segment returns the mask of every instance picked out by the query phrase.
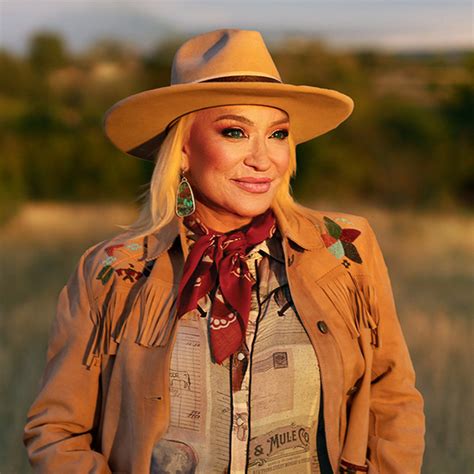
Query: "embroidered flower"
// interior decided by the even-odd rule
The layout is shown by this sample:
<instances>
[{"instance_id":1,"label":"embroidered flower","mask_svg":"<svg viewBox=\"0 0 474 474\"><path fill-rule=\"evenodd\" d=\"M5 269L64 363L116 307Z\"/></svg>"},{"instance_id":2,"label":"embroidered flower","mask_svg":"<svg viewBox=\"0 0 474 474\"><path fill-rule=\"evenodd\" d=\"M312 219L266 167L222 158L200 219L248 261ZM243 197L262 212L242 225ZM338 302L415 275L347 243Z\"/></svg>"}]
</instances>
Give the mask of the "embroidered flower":
<instances>
[{"instance_id":1,"label":"embroidered flower","mask_svg":"<svg viewBox=\"0 0 474 474\"><path fill-rule=\"evenodd\" d=\"M140 244L136 243L131 243L126 246L129 250L135 251L139 250L142 246Z\"/></svg>"},{"instance_id":2,"label":"embroidered flower","mask_svg":"<svg viewBox=\"0 0 474 474\"><path fill-rule=\"evenodd\" d=\"M118 261L115 256L107 256L102 262L102 267L95 279L101 280L102 284L105 285L110 279L114 273L121 277L123 281L127 281L134 283L139 280L142 276L147 277L149 276L155 263L155 260L150 260L139 270L135 269L135 265L128 261L128 267L124 266L118 268L114 268L119 264L124 262L124 258ZM111 265L116 262L115 266Z\"/></svg>"},{"instance_id":3,"label":"embroidered flower","mask_svg":"<svg viewBox=\"0 0 474 474\"><path fill-rule=\"evenodd\" d=\"M101 280L103 285L105 285L111 277L114 272L114 268L109 265L105 265L100 271L96 278L97 279Z\"/></svg>"},{"instance_id":4,"label":"embroidered flower","mask_svg":"<svg viewBox=\"0 0 474 474\"><path fill-rule=\"evenodd\" d=\"M327 233L322 234L322 238L327 248L335 257L339 259L345 256L349 259L357 263L362 263L362 260L355 246L352 242L357 239L361 232L359 230L351 228L341 228L341 226L333 220L326 216L324 216L324 221Z\"/></svg>"},{"instance_id":5,"label":"embroidered flower","mask_svg":"<svg viewBox=\"0 0 474 474\"><path fill-rule=\"evenodd\" d=\"M334 220L339 222L343 222L345 224L352 224L350 225L354 224L349 220L347 218L341 217L335 217Z\"/></svg>"},{"instance_id":6,"label":"embroidered flower","mask_svg":"<svg viewBox=\"0 0 474 474\"><path fill-rule=\"evenodd\" d=\"M110 266L115 260L116 262L116 257L112 256L108 256L108 257L104 259L102 263L103 263L104 266Z\"/></svg>"},{"instance_id":7,"label":"embroidered flower","mask_svg":"<svg viewBox=\"0 0 474 474\"><path fill-rule=\"evenodd\" d=\"M108 256L113 256L115 250L124 246L124 244L115 244L117 245L112 245L105 248L105 252L106 252Z\"/></svg>"}]
</instances>

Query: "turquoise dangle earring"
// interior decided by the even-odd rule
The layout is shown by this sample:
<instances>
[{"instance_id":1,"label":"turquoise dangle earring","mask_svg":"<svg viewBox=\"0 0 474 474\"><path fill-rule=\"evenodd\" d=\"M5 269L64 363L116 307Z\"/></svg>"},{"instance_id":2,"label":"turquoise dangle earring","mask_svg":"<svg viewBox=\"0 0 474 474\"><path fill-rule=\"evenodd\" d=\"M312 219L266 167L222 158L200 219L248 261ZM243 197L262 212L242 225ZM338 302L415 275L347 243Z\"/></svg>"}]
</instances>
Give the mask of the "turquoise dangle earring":
<instances>
[{"instance_id":1,"label":"turquoise dangle earring","mask_svg":"<svg viewBox=\"0 0 474 474\"><path fill-rule=\"evenodd\" d=\"M176 215L179 217L185 217L191 215L195 210L195 202L193 193L190 184L184 175L184 171L181 171L181 180L177 187L176 200Z\"/></svg>"}]
</instances>

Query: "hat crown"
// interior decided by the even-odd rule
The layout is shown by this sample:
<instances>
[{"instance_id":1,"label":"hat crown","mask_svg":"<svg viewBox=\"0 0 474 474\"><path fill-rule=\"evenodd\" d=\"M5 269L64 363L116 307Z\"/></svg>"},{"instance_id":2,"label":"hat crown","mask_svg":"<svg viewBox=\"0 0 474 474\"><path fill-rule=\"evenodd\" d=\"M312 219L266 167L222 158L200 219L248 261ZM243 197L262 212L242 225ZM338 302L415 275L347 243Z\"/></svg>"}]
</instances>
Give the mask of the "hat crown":
<instances>
[{"instance_id":1,"label":"hat crown","mask_svg":"<svg viewBox=\"0 0 474 474\"><path fill-rule=\"evenodd\" d=\"M200 82L231 76L255 76L266 77L281 82L281 77L260 33L252 30L228 29L219 29L199 35L193 37L184 43L177 51L173 60L171 75L171 85Z\"/></svg>"}]
</instances>

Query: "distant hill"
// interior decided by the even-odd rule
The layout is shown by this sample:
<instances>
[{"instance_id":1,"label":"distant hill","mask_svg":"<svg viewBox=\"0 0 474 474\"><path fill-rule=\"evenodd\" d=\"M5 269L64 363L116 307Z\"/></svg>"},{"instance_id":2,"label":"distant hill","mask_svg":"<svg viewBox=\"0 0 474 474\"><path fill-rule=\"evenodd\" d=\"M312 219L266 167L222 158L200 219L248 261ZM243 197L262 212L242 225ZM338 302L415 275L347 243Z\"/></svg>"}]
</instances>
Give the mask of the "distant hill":
<instances>
[{"instance_id":1,"label":"distant hill","mask_svg":"<svg viewBox=\"0 0 474 474\"><path fill-rule=\"evenodd\" d=\"M76 52L86 49L93 44L102 39L116 39L127 43L143 51L151 49L163 39L175 35L175 29L165 22L153 16L148 15L126 5L101 5L97 3L91 9L78 5L71 5L67 8L63 8L56 13L52 12L50 16L43 14L42 24L30 33L33 34L39 30L55 31L63 36L72 52ZM10 22L5 22L3 26L2 44L6 49L13 50L18 53L23 53L27 46L28 38L19 38L19 32L12 31L12 35L8 34L9 29L15 30L15 25Z\"/></svg>"},{"instance_id":2,"label":"distant hill","mask_svg":"<svg viewBox=\"0 0 474 474\"><path fill-rule=\"evenodd\" d=\"M150 50L165 38L169 39L176 35L188 37L199 32L221 27L255 28L262 32L269 44L285 40L287 36L320 39L335 49L359 50L371 48L397 50L396 44L405 45L399 50L413 50L418 45L420 50L451 49L464 42L469 46L469 32L473 29L465 19L469 8L461 5L445 6L440 10L439 5L431 10L439 15L443 12L443 24L430 25L423 10L410 8L411 13L417 12L408 24L400 23L407 5L389 5L372 8L365 14L349 0L340 3L344 16L329 2L323 2L316 8L298 2L282 22L277 19L284 14L284 2L276 2L275 9L270 8L273 2L255 1L252 15L246 15L246 8L252 2L215 2L214 7L210 1L200 2L167 2L139 2L135 4L130 0L120 2L75 0L60 1L36 0L1 0L2 31L0 37L0 46L18 54L24 53L28 43L28 36L40 30L51 30L63 35L72 52L79 52L103 38L123 41L142 51ZM419 46L437 43L439 48Z\"/></svg>"}]
</instances>

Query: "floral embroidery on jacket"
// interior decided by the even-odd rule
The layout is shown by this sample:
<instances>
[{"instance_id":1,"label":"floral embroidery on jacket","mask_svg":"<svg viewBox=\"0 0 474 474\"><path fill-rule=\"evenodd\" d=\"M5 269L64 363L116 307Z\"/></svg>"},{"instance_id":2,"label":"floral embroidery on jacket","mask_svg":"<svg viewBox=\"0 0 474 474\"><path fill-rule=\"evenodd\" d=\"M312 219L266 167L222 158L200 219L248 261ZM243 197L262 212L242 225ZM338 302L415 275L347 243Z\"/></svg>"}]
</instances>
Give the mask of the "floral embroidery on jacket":
<instances>
[{"instance_id":1,"label":"floral embroidery on jacket","mask_svg":"<svg viewBox=\"0 0 474 474\"><path fill-rule=\"evenodd\" d=\"M114 273L114 272L124 280L133 283L143 276L148 276L151 269L148 263L141 271L135 269L133 263L128 262L128 268L126 265L116 268L113 265L117 266L130 258L132 252L136 252L144 247L140 243L132 242L128 244L117 244L108 246L104 250L107 256L102 262L102 266L96 278L101 281L104 286L110 279ZM122 253L122 258L117 259L117 254L119 254Z\"/></svg>"},{"instance_id":2,"label":"floral embroidery on jacket","mask_svg":"<svg viewBox=\"0 0 474 474\"><path fill-rule=\"evenodd\" d=\"M356 247L352 242L357 239L361 232L359 230L351 228L341 228L341 226L333 220L326 216L324 216L324 222L327 232L322 234L322 238L327 248L336 258L340 259L344 257L344 256L357 263L362 263L362 260Z\"/></svg>"},{"instance_id":3,"label":"floral embroidery on jacket","mask_svg":"<svg viewBox=\"0 0 474 474\"><path fill-rule=\"evenodd\" d=\"M103 285L105 285L108 281L114 272L114 270L112 266L107 264L102 267L102 268L96 278L97 279L101 280Z\"/></svg>"},{"instance_id":4,"label":"floral embroidery on jacket","mask_svg":"<svg viewBox=\"0 0 474 474\"><path fill-rule=\"evenodd\" d=\"M142 247L142 245L135 242L133 242L126 245L124 244L118 244L109 246L105 248L105 252L106 252L108 256L113 256L116 249L125 248L134 251L140 250Z\"/></svg>"}]
</instances>

